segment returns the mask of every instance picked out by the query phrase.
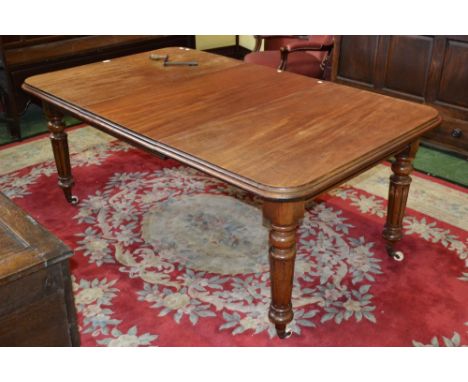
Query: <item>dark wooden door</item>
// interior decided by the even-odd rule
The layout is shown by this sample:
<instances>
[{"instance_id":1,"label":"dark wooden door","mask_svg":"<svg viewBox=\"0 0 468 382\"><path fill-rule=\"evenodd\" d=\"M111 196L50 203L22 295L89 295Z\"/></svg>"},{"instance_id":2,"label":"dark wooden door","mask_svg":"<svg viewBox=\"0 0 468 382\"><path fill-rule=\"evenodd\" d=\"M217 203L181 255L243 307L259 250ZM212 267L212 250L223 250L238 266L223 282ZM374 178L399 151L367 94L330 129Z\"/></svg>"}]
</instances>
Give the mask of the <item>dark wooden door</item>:
<instances>
[{"instance_id":1,"label":"dark wooden door","mask_svg":"<svg viewBox=\"0 0 468 382\"><path fill-rule=\"evenodd\" d=\"M430 104L440 111L445 120L441 126L426 135L426 142L434 146L463 154L468 156L468 36L341 36L336 42L332 80L342 83L418 102Z\"/></svg>"}]
</instances>

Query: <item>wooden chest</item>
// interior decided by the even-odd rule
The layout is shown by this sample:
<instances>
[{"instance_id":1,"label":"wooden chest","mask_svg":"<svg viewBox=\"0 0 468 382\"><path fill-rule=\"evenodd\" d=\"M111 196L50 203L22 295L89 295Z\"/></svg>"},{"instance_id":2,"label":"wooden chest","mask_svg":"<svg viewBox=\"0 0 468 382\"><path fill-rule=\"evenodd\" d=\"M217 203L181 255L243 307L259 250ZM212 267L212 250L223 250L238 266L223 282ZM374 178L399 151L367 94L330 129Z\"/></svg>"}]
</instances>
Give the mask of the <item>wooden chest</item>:
<instances>
[{"instance_id":1,"label":"wooden chest","mask_svg":"<svg viewBox=\"0 0 468 382\"><path fill-rule=\"evenodd\" d=\"M74 306L68 262L72 254L71 250L18 207L0 193L0 346L79 346L79 336L76 323L76 315Z\"/></svg>"}]
</instances>

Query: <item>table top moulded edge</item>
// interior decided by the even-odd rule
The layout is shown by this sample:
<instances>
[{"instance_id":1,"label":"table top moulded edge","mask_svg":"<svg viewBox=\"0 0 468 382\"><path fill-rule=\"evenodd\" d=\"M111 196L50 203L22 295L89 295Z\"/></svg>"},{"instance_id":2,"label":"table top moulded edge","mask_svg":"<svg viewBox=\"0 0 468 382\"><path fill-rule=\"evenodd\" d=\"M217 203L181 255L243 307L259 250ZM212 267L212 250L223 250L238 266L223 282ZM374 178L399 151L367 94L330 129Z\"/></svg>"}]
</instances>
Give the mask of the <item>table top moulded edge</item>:
<instances>
[{"instance_id":1,"label":"table top moulded edge","mask_svg":"<svg viewBox=\"0 0 468 382\"><path fill-rule=\"evenodd\" d=\"M234 173L182 151L133 131L125 127L93 113L33 86L28 84L26 79L22 86L23 90L66 113L100 130L154 154L166 156L240 188L253 193L265 199L287 201L312 198L330 189L363 172L390 156L400 151L406 146L426 132L436 127L441 123L442 119L438 113L430 120L394 140L372 150L357 160L352 161L313 181L299 186L289 187L275 187L259 183Z\"/></svg>"}]
</instances>

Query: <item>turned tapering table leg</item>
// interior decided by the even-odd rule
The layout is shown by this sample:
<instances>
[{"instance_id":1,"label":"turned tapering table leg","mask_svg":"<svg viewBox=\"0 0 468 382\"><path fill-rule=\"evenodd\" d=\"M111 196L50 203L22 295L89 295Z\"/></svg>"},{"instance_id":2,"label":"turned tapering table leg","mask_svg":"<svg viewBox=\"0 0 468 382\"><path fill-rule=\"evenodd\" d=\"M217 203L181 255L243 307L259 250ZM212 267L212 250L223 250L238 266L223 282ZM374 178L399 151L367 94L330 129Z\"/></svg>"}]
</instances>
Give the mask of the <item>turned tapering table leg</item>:
<instances>
[{"instance_id":1,"label":"turned tapering table leg","mask_svg":"<svg viewBox=\"0 0 468 382\"><path fill-rule=\"evenodd\" d=\"M419 140L411 144L401 152L395 156L396 159L392 166L393 175L391 175L390 180L387 215L387 219L383 233L383 236L386 242L386 247L388 254L396 260L401 261L404 257L403 252L395 250L395 244L403 237L403 221L411 180L410 175L413 169L412 163L419 146Z\"/></svg>"},{"instance_id":2,"label":"turned tapering table leg","mask_svg":"<svg viewBox=\"0 0 468 382\"><path fill-rule=\"evenodd\" d=\"M62 113L60 111L49 105L44 103L43 108L48 121L48 128L51 134L50 137L58 175L58 185L62 188L67 201L74 205L78 203L78 198L72 195L72 188L74 181L71 173L71 169L67 135L64 130L65 126Z\"/></svg>"},{"instance_id":3,"label":"turned tapering table leg","mask_svg":"<svg viewBox=\"0 0 468 382\"><path fill-rule=\"evenodd\" d=\"M293 313L291 301L296 251L296 231L300 220L304 214L304 202L281 202L265 201L263 208L264 215L271 223L269 239L270 247L269 252L271 283L272 300L269 311L269 318L275 325L277 333L280 338L285 338L290 334L286 329L287 324L291 322L293 318Z\"/></svg>"}]
</instances>

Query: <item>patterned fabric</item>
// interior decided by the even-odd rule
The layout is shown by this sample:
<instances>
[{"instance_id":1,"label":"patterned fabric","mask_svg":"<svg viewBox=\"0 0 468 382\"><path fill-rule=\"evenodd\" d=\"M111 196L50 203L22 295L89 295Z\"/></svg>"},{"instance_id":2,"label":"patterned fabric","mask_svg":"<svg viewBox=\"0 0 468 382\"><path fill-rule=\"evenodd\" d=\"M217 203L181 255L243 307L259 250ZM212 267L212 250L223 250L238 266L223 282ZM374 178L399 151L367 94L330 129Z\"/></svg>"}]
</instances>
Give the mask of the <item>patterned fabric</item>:
<instances>
[{"instance_id":1,"label":"patterned fabric","mask_svg":"<svg viewBox=\"0 0 468 382\"><path fill-rule=\"evenodd\" d=\"M468 344L468 257L466 223L467 194L465 190L416 174L412 193L418 195L405 217L405 236L400 246L407 256L404 262L398 264L387 257L381 237L386 205L383 189L388 185L389 167L381 165L325 195L309 206L299 230L293 301L295 317L290 326L294 336L284 341L277 339L267 314L270 297L268 265L268 229L262 224L261 201L252 195L170 160L164 161L119 142L93 139L94 130L86 128L70 132L70 142L79 136L84 138L81 150L71 156L76 182L75 192L82 200L76 208L68 204L56 184L55 166L50 157L41 157L20 169L12 162L14 170L0 175L0 189L73 249L72 271L82 344L88 346L456 346ZM49 146L46 138L33 142L35 148ZM31 142L16 147L26 153ZM7 168L8 156L2 156L2 168ZM443 194L452 196L448 201Z\"/></svg>"}]
</instances>

